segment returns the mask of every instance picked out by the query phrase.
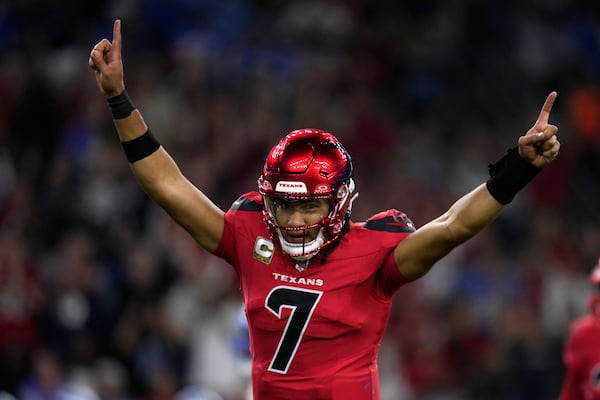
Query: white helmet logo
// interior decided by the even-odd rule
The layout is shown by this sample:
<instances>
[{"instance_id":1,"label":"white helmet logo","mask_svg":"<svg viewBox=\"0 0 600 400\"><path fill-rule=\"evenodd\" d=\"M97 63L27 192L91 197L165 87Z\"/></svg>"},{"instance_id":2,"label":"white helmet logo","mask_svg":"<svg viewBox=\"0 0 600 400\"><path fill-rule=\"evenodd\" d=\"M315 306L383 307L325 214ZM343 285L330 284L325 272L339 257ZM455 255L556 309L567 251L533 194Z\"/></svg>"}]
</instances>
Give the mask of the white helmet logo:
<instances>
[{"instance_id":1,"label":"white helmet logo","mask_svg":"<svg viewBox=\"0 0 600 400\"><path fill-rule=\"evenodd\" d=\"M279 192L292 193L308 193L307 188L304 182L296 181L279 181L276 186L275 191Z\"/></svg>"}]
</instances>

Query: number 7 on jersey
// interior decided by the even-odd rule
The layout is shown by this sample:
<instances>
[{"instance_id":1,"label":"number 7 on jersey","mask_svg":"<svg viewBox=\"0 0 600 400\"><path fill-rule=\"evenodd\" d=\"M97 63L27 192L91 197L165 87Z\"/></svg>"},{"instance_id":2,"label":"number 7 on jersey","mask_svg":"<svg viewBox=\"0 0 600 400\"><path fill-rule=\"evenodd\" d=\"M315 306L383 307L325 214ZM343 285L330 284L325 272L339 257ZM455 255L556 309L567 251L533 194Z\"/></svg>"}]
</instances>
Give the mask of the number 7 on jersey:
<instances>
[{"instance_id":1,"label":"number 7 on jersey","mask_svg":"<svg viewBox=\"0 0 600 400\"><path fill-rule=\"evenodd\" d=\"M288 320L268 370L274 372L282 374L286 374L290 364L296 353L310 319L316 306L320 299L323 292L312 290L286 286L279 286L272 289L266 298L264 306L278 318L282 319L282 308L291 308L291 314Z\"/></svg>"}]
</instances>

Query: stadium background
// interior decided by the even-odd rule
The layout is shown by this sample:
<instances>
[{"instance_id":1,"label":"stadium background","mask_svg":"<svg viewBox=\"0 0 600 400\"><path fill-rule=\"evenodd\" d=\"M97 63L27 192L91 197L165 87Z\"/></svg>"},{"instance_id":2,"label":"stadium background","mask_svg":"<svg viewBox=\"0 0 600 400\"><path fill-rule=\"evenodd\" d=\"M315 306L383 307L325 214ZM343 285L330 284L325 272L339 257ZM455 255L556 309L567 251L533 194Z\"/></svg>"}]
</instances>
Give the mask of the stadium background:
<instances>
[{"instance_id":1,"label":"stadium background","mask_svg":"<svg viewBox=\"0 0 600 400\"><path fill-rule=\"evenodd\" d=\"M561 350L569 320L585 312L589 271L600 254L600 8L595 1L451 1L138 0L95 2L78 1L2 0L0 4L0 386L6 398L35 399L45 385L60 398L139 399L209 399L208 390L226 400L243 399L247 388L247 355L237 287L230 269L195 246L139 189L122 154L104 101L99 94L86 62L91 48L101 37L111 37L113 19L123 19L123 53L128 91L158 138L175 157L184 173L225 210L244 191L254 190L266 151L287 131L300 127L319 127L336 133L353 156L360 196L355 204L355 221L392 206L406 212L418 227L444 211L456 198L487 178L487 164L497 159L533 122L549 90L559 91L551 120L560 127L561 156L512 203L489 229L448 256L427 277L402 289L397 295L380 360L383 397L387 399L555 399L562 377Z\"/></svg>"}]
</instances>

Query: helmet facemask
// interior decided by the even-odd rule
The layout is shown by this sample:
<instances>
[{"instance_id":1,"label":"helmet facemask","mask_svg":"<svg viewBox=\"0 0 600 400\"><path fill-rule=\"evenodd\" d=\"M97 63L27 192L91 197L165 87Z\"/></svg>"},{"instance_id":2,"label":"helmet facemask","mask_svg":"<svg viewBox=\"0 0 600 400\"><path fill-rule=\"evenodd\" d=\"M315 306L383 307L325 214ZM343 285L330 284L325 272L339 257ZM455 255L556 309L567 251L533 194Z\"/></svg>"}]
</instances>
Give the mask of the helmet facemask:
<instances>
[{"instance_id":1,"label":"helmet facemask","mask_svg":"<svg viewBox=\"0 0 600 400\"><path fill-rule=\"evenodd\" d=\"M282 251L297 261L307 261L315 255L324 247L336 240L340 236L344 224L348 222L351 213L352 203L359 193L354 193L354 180L350 180L341 184L333 193L329 193L326 197L322 195L309 197L299 196L290 196L286 198L274 197L263 195L264 207L263 213L264 219L271 233L277 240ZM288 202L309 201L316 199L328 199L329 214L315 224L295 227L284 227L277 220L277 214L278 202ZM304 240L302 242L294 243L286 240L284 232L302 231ZM315 238L309 241L305 241L309 230L316 228L320 228Z\"/></svg>"}]
</instances>

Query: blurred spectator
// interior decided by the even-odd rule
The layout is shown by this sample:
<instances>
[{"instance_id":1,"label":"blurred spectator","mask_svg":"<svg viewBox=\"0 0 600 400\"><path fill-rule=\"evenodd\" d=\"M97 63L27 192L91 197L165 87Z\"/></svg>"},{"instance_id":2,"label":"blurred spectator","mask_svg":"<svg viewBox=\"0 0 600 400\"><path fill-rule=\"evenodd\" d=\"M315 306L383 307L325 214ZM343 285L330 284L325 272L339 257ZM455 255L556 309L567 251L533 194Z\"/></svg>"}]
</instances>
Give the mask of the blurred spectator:
<instances>
[{"instance_id":1,"label":"blurred spectator","mask_svg":"<svg viewBox=\"0 0 600 400\"><path fill-rule=\"evenodd\" d=\"M56 356L46 349L40 349L31 353L32 371L31 375L26 376L20 380L16 395L21 399L26 400L41 400L51 398L57 398L60 391L64 389L65 380L63 367Z\"/></svg>"},{"instance_id":2,"label":"blurred spectator","mask_svg":"<svg viewBox=\"0 0 600 400\"><path fill-rule=\"evenodd\" d=\"M0 360L0 387L14 391L14 383L26 372L29 351L37 346L41 340L37 325L38 315L45 301L39 279L36 275L36 269L26 249L26 245L19 237L11 235L8 231L0 231L0 294Z\"/></svg>"},{"instance_id":3,"label":"blurred spectator","mask_svg":"<svg viewBox=\"0 0 600 400\"><path fill-rule=\"evenodd\" d=\"M130 400L128 380L127 374L123 366L113 359L106 357L102 357L95 362L92 368L93 384L100 400Z\"/></svg>"},{"instance_id":4,"label":"blurred spectator","mask_svg":"<svg viewBox=\"0 0 600 400\"><path fill-rule=\"evenodd\" d=\"M199 387L195 386L186 386L181 389L177 394L175 400L223 400L223 397L218 394L218 393L211 390L203 389Z\"/></svg>"},{"instance_id":5,"label":"blurred spectator","mask_svg":"<svg viewBox=\"0 0 600 400\"><path fill-rule=\"evenodd\" d=\"M47 300L40 315L40 330L43 337L43 343L57 355L62 362L92 362L97 355L107 350L108 339L112 329L117 309L114 299L116 285L111 279L106 266L100 260L93 233L84 228L71 227L58 241L56 250L46 257L41 268L41 272L46 288Z\"/></svg>"}]
</instances>

